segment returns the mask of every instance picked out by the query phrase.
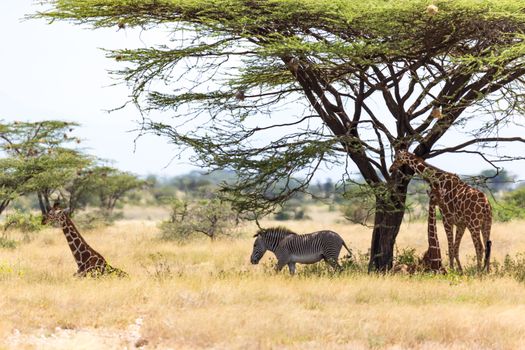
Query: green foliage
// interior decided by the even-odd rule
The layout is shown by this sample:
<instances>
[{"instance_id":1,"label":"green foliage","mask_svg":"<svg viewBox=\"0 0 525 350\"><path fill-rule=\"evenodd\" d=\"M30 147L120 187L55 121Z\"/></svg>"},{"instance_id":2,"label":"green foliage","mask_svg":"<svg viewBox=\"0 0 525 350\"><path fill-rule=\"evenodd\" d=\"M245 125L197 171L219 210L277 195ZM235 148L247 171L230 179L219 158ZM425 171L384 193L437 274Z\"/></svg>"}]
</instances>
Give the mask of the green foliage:
<instances>
[{"instance_id":1,"label":"green foliage","mask_svg":"<svg viewBox=\"0 0 525 350\"><path fill-rule=\"evenodd\" d=\"M506 222L510 221L514 219L525 218L525 212L524 208L513 205L504 201L496 201L493 199L489 198L489 203L490 201L492 207L493 221L498 222Z\"/></svg>"},{"instance_id":2,"label":"green foliage","mask_svg":"<svg viewBox=\"0 0 525 350\"><path fill-rule=\"evenodd\" d=\"M0 203L5 204L19 196L36 193L41 202L41 207L49 204L50 195L56 190L61 188L75 177L78 171L92 162L92 159L73 149L64 147L70 143L80 143L79 139L71 135L77 124L53 120L37 122L22 122L0 123L0 149L8 156L0 164L3 171L1 177ZM0 213L5 207L0 206Z\"/></svg>"},{"instance_id":3,"label":"green foliage","mask_svg":"<svg viewBox=\"0 0 525 350\"><path fill-rule=\"evenodd\" d=\"M525 186L523 186L519 188L506 194L504 198L505 202L517 207L525 208Z\"/></svg>"},{"instance_id":4,"label":"green foliage","mask_svg":"<svg viewBox=\"0 0 525 350\"><path fill-rule=\"evenodd\" d=\"M6 231L9 229L15 229L20 231L24 233L31 233L40 231L43 227L41 223L42 219L40 215L34 215L31 213L24 213L20 211L16 210L13 212L6 216L3 226L3 230Z\"/></svg>"},{"instance_id":5,"label":"green foliage","mask_svg":"<svg viewBox=\"0 0 525 350\"><path fill-rule=\"evenodd\" d=\"M0 160L0 214L10 202L19 196L37 194L41 210L50 205L51 196L65 196L71 211L97 201L98 206L105 210L111 212L126 193L132 190L145 186L145 182L138 179L135 175L102 165L98 165L95 159L76 150L64 147L71 143L77 144L81 141L72 135L74 128L78 124L59 121L44 121L40 122L22 122L0 123L0 150L4 151L8 157Z\"/></svg>"},{"instance_id":6,"label":"green foliage","mask_svg":"<svg viewBox=\"0 0 525 350\"><path fill-rule=\"evenodd\" d=\"M510 192L506 192L501 199L497 200L497 201L491 196L488 197L492 207L493 215L493 220L499 222L507 222L514 219L521 219L525 218L525 187L522 187Z\"/></svg>"},{"instance_id":7,"label":"green foliage","mask_svg":"<svg viewBox=\"0 0 525 350\"><path fill-rule=\"evenodd\" d=\"M395 264L399 265L403 264L411 266L416 265L420 262L416 253L416 249L408 247L404 248L403 247L401 251L398 250L397 245L396 247L394 261Z\"/></svg>"},{"instance_id":8,"label":"green foliage","mask_svg":"<svg viewBox=\"0 0 525 350\"><path fill-rule=\"evenodd\" d=\"M199 233L207 236L212 239L227 236L232 236L234 227L239 219L237 213L233 211L230 205L217 199L203 199L195 201L184 201L177 199L172 199L170 219L160 223L161 237L167 240L175 240L182 241L187 240Z\"/></svg>"},{"instance_id":9,"label":"green foliage","mask_svg":"<svg viewBox=\"0 0 525 350\"><path fill-rule=\"evenodd\" d=\"M0 237L0 248L7 249L15 249L17 245L17 242L4 236Z\"/></svg>"},{"instance_id":10,"label":"green foliage","mask_svg":"<svg viewBox=\"0 0 525 350\"><path fill-rule=\"evenodd\" d=\"M373 189L369 185L359 183L349 182L344 187L343 197L346 201L340 207L343 214L346 219L352 222L365 225L373 222L374 217L375 197Z\"/></svg>"},{"instance_id":11,"label":"green foliage","mask_svg":"<svg viewBox=\"0 0 525 350\"><path fill-rule=\"evenodd\" d=\"M525 282L525 253L518 253L514 258L508 254L506 255L501 268L497 268L496 273L510 276L521 282Z\"/></svg>"},{"instance_id":12,"label":"green foliage","mask_svg":"<svg viewBox=\"0 0 525 350\"><path fill-rule=\"evenodd\" d=\"M146 186L146 182L137 178L138 177L130 173L121 171L117 169L105 166L97 166L89 170L89 173L86 179L85 186L88 189L92 189L88 192L95 193L99 199L101 209L105 210L111 213L114 209L118 201L128 192Z\"/></svg>"}]
</instances>

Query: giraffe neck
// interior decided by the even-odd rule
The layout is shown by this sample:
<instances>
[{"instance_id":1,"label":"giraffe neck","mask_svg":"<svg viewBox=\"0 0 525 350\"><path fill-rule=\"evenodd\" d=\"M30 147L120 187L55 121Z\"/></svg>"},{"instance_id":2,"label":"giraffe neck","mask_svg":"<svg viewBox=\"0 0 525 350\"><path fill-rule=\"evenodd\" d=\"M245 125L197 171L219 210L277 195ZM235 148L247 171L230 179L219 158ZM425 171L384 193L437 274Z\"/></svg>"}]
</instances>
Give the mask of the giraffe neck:
<instances>
[{"instance_id":1,"label":"giraffe neck","mask_svg":"<svg viewBox=\"0 0 525 350\"><path fill-rule=\"evenodd\" d=\"M454 175L448 173L433 166L428 164L421 159L416 157L410 157L406 160L406 164L417 174L421 176L421 177L432 185L436 184L440 182L449 175Z\"/></svg>"},{"instance_id":2,"label":"giraffe neck","mask_svg":"<svg viewBox=\"0 0 525 350\"><path fill-rule=\"evenodd\" d=\"M81 235L75 225L67 215L63 215L61 222L62 228L67 241L73 255L76 261L79 268L85 265L88 259L92 256L94 251L85 240ZM91 254L86 254L85 252L89 252Z\"/></svg>"}]
</instances>

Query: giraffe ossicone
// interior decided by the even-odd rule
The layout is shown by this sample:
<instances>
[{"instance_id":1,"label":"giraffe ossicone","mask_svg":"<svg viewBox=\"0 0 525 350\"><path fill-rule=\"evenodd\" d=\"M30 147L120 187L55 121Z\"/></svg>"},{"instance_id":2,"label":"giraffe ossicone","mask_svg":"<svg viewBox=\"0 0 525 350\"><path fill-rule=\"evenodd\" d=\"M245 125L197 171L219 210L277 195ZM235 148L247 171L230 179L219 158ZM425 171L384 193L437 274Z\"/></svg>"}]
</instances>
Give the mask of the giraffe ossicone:
<instances>
[{"instance_id":1,"label":"giraffe ossicone","mask_svg":"<svg viewBox=\"0 0 525 350\"><path fill-rule=\"evenodd\" d=\"M463 270L459 258L459 248L462 237L466 228L470 231L475 248L478 270L484 269L489 271L491 247L490 234L492 222L492 208L485 194L463 182L456 174L449 173L428 164L421 158L404 150L396 152L395 160L389 169L391 173L398 170L403 166L407 166L429 183L431 188L431 193L435 198L442 214L445 231L447 236L450 268L454 268L454 262L458 263L458 269ZM453 235L453 226L456 226L456 236Z\"/></svg>"},{"instance_id":2,"label":"giraffe ossicone","mask_svg":"<svg viewBox=\"0 0 525 350\"><path fill-rule=\"evenodd\" d=\"M79 277L87 277L85 276L98 277L104 275L113 275L119 277L128 277L127 273L108 264L104 257L90 246L81 235L69 216L69 211L60 209L59 204L55 203L53 207L49 209L43 217L42 223L45 224L54 222L59 224L62 229L72 253L77 263L78 269L75 275Z\"/></svg>"}]
</instances>

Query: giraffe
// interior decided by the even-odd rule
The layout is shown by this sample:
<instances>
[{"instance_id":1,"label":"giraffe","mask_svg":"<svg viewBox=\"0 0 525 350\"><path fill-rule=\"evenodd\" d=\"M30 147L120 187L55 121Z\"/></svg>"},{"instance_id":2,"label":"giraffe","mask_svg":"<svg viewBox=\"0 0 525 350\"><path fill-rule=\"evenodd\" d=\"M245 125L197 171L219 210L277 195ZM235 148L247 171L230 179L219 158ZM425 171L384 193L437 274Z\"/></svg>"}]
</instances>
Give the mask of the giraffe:
<instances>
[{"instance_id":1,"label":"giraffe","mask_svg":"<svg viewBox=\"0 0 525 350\"><path fill-rule=\"evenodd\" d=\"M470 231L476 252L478 270L485 269L489 272L489 264L491 247L490 234L492 222L492 210L487 198L482 192L464 183L457 175L446 172L426 163L423 159L404 150L397 151L394 161L390 168L390 173L405 165L409 167L431 185L431 190L437 198L437 202L443 217L443 222L447 238L450 268L454 269L454 259L457 263L458 269L462 272L462 268L459 258L459 248L462 237L466 228ZM454 241L453 230L454 224L456 228L456 236ZM482 266L483 252L484 251L484 263ZM482 243L480 233L484 239Z\"/></svg>"},{"instance_id":2,"label":"giraffe","mask_svg":"<svg viewBox=\"0 0 525 350\"><path fill-rule=\"evenodd\" d=\"M423 258L423 264L425 268L431 271L436 272L443 272L444 270L442 266L441 252L440 249L436 226L436 205L438 205L440 197L439 190L435 189L428 192L429 198L428 221L428 242L429 246L428 250L424 253Z\"/></svg>"},{"instance_id":3,"label":"giraffe","mask_svg":"<svg viewBox=\"0 0 525 350\"><path fill-rule=\"evenodd\" d=\"M44 225L51 222L56 222L60 224L72 253L78 266L78 270L75 275L79 277L85 277L88 275L95 277L102 275L108 275L113 274L119 277L127 277L127 273L108 264L102 255L89 246L89 245L81 235L68 215L67 210L60 210L58 203L55 203L53 207L44 215L42 222Z\"/></svg>"}]
</instances>

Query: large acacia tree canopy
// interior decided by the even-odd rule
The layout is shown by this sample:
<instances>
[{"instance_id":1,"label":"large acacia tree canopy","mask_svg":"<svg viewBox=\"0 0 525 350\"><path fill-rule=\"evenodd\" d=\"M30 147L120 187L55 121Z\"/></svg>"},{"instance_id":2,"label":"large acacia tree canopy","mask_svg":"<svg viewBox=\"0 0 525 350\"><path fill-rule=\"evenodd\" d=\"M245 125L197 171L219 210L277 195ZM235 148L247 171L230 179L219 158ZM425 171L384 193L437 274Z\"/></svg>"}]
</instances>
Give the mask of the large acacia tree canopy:
<instances>
[{"instance_id":1,"label":"large acacia tree canopy","mask_svg":"<svg viewBox=\"0 0 525 350\"><path fill-rule=\"evenodd\" d=\"M174 143L193 148L201 164L214 168L234 168L243 176L238 184L229 188L234 197L244 199L240 206L245 209L268 208L266 204L284 199L297 190L304 189L321 162L351 159L367 182L376 188L394 180L388 172L387 160L392 148L414 147L415 153L426 158L448 151L455 151L499 141L525 141L518 137L504 139L494 134L522 111L524 94L522 77L525 72L525 0L402 1L264 0L49 0L47 9L34 16L102 27L128 28L137 26L146 29L163 26L171 31L169 40L164 46L109 51L109 55L127 66L119 72L133 90L132 100L143 110L173 110L176 121L168 123L151 122L146 126L155 132L169 136ZM452 125L468 122L470 113L462 113L469 108L492 116L471 139L459 144L433 147ZM305 114L279 122L269 117L285 102L304 106ZM283 135L264 144L258 141L277 127L284 130ZM304 183L286 181L296 172L308 173ZM188 120L200 120L195 127L182 126ZM387 114L377 108L377 101L386 106Z\"/></svg>"}]
</instances>

